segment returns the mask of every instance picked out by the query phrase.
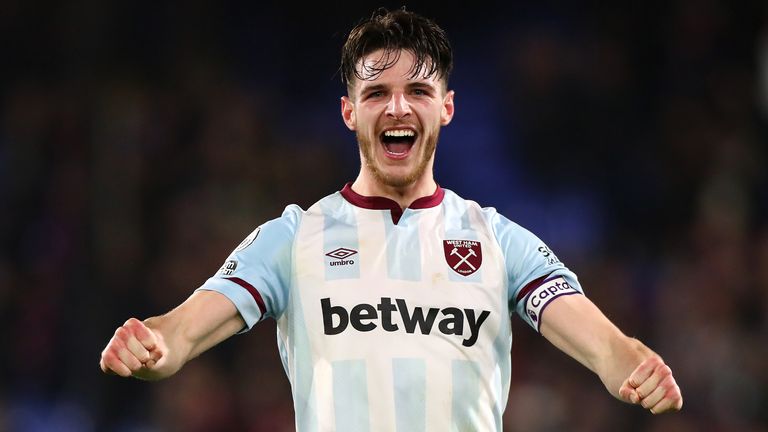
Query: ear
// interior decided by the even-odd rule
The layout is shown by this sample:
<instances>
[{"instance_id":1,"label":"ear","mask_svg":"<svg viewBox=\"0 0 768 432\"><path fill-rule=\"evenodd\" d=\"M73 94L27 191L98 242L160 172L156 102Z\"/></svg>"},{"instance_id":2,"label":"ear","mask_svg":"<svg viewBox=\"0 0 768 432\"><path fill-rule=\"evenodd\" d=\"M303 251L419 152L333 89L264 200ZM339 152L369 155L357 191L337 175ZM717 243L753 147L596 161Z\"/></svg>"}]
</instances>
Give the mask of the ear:
<instances>
[{"instance_id":1,"label":"ear","mask_svg":"<svg viewBox=\"0 0 768 432\"><path fill-rule=\"evenodd\" d=\"M444 126L448 125L451 121L453 117L454 113L454 91L448 91L444 98L442 106L441 115L441 125Z\"/></svg>"},{"instance_id":2,"label":"ear","mask_svg":"<svg viewBox=\"0 0 768 432\"><path fill-rule=\"evenodd\" d=\"M341 99L341 113L343 120L345 124L350 130L355 131L356 129L355 108L354 104L350 98L344 95Z\"/></svg>"}]
</instances>

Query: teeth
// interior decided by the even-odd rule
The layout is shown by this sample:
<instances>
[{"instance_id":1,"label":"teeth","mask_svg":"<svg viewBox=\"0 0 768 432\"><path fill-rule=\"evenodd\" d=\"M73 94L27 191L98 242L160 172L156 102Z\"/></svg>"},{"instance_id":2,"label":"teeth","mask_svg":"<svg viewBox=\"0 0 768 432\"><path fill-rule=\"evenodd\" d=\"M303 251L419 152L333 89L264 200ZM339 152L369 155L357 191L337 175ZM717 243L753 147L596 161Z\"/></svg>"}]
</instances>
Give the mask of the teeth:
<instances>
[{"instance_id":1,"label":"teeth","mask_svg":"<svg viewBox=\"0 0 768 432\"><path fill-rule=\"evenodd\" d=\"M384 135L388 137L411 137L415 136L415 132L409 129L404 129L402 130L389 130L384 132Z\"/></svg>"},{"instance_id":2,"label":"teeth","mask_svg":"<svg viewBox=\"0 0 768 432\"><path fill-rule=\"evenodd\" d=\"M396 152L388 150L390 149L385 149L386 152L393 155L400 156L406 153L405 151L401 152Z\"/></svg>"}]
</instances>

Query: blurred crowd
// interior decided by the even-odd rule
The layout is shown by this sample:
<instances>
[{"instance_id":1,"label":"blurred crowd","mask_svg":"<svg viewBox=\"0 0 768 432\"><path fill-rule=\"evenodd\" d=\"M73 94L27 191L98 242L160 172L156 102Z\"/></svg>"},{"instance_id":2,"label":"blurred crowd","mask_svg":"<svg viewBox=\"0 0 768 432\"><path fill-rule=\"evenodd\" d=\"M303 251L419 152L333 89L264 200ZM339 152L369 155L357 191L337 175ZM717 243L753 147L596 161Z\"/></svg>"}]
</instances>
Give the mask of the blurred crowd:
<instances>
[{"instance_id":1,"label":"blurred crowd","mask_svg":"<svg viewBox=\"0 0 768 432\"><path fill-rule=\"evenodd\" d=\"M224 2L176 6L141 1L127 4L81 0L55 5L10 1L0 7L0 39L4 46L0 87L0 431L293 431L291 391L278 357L274 322L268 321L202 355L169 380L152 384L103 375L98 368L99 354L117 326L131 316L145 317L169 311L211 275L246 234L293 202L305 208L355 177L359 164L355 139L340 122L338 99L345 91L335 70L346 31L380 4L291 7L277 3ZM768 427L768 71L768 6L760 2L680 1L621 4L465 6L426 1L407 8L434 18L447 30L456 50L456 119L441 135L435 174L441 185L499 211L538 234L578 276L591 299L624 331L645 341L671 364L686 400L682 413L657 417L612 399L597 378L514 318L512 385L504 422L506 431L767 431Z\"/></svg>"}]
</instances>

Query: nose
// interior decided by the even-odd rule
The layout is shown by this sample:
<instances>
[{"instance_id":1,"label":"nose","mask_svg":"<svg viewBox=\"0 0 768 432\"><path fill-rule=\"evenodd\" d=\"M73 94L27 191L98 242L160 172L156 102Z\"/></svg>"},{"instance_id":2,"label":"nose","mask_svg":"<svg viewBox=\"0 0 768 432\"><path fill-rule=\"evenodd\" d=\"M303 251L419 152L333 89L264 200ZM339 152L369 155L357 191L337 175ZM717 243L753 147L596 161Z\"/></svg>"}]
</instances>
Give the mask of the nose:
<instances>
[{"instance_id":1,"label":"nose","mask_svg":"<svg viewBox=\"0 0 768 432\"><path fill-rule=\"evenodd\" d=\"M390 117L397 119L403 118L411 114L411 108L409 103L406 99L404 94L400 93L393 93L388 102L385 114Z\"/></svg>"}]
</instances>

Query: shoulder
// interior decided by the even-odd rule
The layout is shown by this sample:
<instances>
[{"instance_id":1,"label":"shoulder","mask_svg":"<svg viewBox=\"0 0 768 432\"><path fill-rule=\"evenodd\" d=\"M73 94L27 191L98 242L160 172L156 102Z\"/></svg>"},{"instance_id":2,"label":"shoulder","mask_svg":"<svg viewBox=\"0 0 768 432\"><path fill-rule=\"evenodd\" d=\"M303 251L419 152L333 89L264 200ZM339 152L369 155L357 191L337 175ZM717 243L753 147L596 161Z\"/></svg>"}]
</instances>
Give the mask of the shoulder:
<instances>
[{"instance_id":1,"label":"shoulder","mask_svg":"<svg viewBox=\"0 0 768 432\"><path fill-rule=\"evenodd\" d=\"M449 189L445 189L445 194L444 203L446 214L453 214L461 217L474 219L483 222L493 233L497 238L501 236L525 236L530 234L530 232L518 224L509 219L500 213L493 207L483 207L475 201L463 198Z\"/></svg>"},{"instance_id":2,"label":"shoulder","mask_svg":"<svg viewBox=\"0 0 768 432\"><path fill-rule=\"evenodd\" d=\"M287 230L295 232L302 220L308 217L317 216L327 214L334 209L340 209L345 201L339 192L335 192L321 199L305 210L296 204L291 204L286 207L280 217L276 218L265 223L262 227L273 224L275 228Z\"/></svg>"},{"instance_id":3,"label":"shoulder","mask_svg":"<svg viewBox=\"0 0 768 432\"><path fill-rule=\"evenodd\" d=\"M305 214L310 216L321 215L332 215L349 211L350 205L340 192L336 192L324 197L308 208Z\"/></svg>"},{"instance_id":4,"label":"shoulder","mask_svg":"<svg viewBox=\"0 0 768 432\"><path fill-rule=\"evenodd\" d=\"M475 201L463 198L451 190L449 189L444 189L444 196L442 205L447 216L466 216L471 215L476 216L480 216L488 209L495 211L493 208L483 208Z\"/></svg>"},{"instance_id":5,"label":"shoulder","mask_svg":"<svg viewBox=\"0 0 768 432\"><path fill-rule=\"evenodd\" d=\"M283 234L288 234L292 235L296 230L305 212L299 205L291 204L285 208L280 217L269 220L258 227L254 231L244 242L248 241L250 237L255 237L266 233Z\"/></svg>"}]
</instances>

